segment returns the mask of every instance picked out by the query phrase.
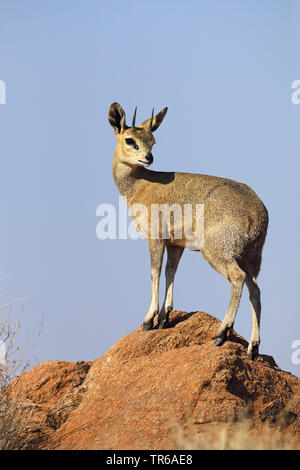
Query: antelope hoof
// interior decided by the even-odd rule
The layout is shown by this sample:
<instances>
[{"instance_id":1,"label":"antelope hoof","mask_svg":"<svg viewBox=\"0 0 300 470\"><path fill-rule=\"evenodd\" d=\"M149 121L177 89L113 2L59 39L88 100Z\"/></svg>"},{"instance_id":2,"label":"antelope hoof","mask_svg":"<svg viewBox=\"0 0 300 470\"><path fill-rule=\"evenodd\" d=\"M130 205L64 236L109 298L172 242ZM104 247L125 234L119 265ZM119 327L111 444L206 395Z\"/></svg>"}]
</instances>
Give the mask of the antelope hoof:
<instances>
[{"instance_id":1,"label":"antelope hoof","mask_svg":"<svg viewBox=\"0 0 300 470\"><path fill-rule=\"evenodd\" d=\"M217 337L216 339L215 337L214 343L216 346L220 346L223 345L226 339L225 337Z\"/></svg>"},{"instance_id":2,"label":"antelope hoof","mask_svg":"<svg viewBox=\"0 0 300 470\"><path fill-rule=\"evenodd\" d=\"M171 311L172 310L168 310L168 312L162 315L160 319L160 315L158 318L158 329L164 329L167 324L169 321L169 311Z\"/></svg>"},{"instance_id":3,"label":"antelope hoof","mask_svg":"<svg viewBox=\"0 0 300 470\"><path fill-rule=\"evenodd\" d=\"M165 319L161 321L158 323L158 329L164 329L167 323L167 319Z\"/></svg>"},{"instance_id":4,"label":"antelope hoof","mask_svg":"<svg viewBox=\"0 0 300 470\"><path fill-rule=\"evenodd\" d=\"M227 334L227 330L224 331L226 332L224 332L215 338L214 343L216 346L220 346L224 344L226 340Z\"/></svg>"},{"instance_id":5,"label":"antelope hoof","mask_svg":"<svg viewBox=\"0 0 300 470\"><path fill-rule=\"evenodd\" d=\"M153 320L149 321L151 322L145 323L144 321L143 326L142 330L145 331L151 330L153 327Z\"/></svg>"},{"instance_id":6,"label":"antelope hoof","mask_svg":"<svg viewBox=\"0 0 300 470\"><path fill-rule=\"evenodd\" d=\"M248 350L247 354L249 359L254 361L256 359L259 357L259 345L253 345L251 349L248 349Z\"/></svg>"}]
</instances>

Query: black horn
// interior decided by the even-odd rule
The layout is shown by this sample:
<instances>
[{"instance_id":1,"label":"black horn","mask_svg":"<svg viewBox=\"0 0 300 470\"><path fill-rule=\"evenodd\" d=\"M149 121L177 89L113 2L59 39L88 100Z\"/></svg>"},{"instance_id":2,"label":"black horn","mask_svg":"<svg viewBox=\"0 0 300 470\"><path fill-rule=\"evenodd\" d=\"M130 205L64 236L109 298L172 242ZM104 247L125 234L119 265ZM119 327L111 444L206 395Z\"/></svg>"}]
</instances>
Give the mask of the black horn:
<instances>
[{"instance_id":1,"label":"black horn","mask_svg":"<svg viewBox=\"0 0 300 470\"><path fill-rule=\"evenodd\" d=\"M149 131L152 131L153 119L154 113L154 109L153 107L152 112L151 119L149 125Z\"/></svg>"},{"instance_id":2,"label":"black horn","mask_svg":"<svg viewBox=\"0 0 300 470\"><path fill-rule=\"evenodd\" d=\"M136 118L137 107L136 106L133 116L132 123L132 127L134 130L135 126L135 122Z\"/></svg>"}]
</instances>

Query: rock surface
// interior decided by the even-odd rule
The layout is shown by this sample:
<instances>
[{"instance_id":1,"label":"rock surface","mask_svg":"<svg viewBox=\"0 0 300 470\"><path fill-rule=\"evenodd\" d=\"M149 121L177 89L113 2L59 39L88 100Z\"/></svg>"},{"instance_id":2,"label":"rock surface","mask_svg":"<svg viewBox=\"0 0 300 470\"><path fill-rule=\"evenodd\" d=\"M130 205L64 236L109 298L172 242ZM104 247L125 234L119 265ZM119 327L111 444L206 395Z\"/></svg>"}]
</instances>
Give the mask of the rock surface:
<instances>
[{"instance_id":1,"label":"rock surface","mask_svg":"<svg viewBox=\"0 0 300 470\"><path fill-rule=\"evenodd\" d=\"M187 312L172 311L168 328L162 330L156 329L145 332L140 327L122 338L99 359L89 363L81 361L75 363L48 361L21 375L13 384L13 394L22 405L16 411L19 421L27 431L23 444L23 448L64 449L176 449L174 438L176 429L185 434L192 428L200 437L219 428L222 423L233 422L244 412L249 416L256 432L266 423L275 428L282 427L294 436L296 449L300 447L300 379L280 369L271 356L261 356L255 361L248 360L246 352L247 342L234 332L230 332L227 343L217 348L212 342L220 321L204 312Z\"/></svg>"}]
</instances>

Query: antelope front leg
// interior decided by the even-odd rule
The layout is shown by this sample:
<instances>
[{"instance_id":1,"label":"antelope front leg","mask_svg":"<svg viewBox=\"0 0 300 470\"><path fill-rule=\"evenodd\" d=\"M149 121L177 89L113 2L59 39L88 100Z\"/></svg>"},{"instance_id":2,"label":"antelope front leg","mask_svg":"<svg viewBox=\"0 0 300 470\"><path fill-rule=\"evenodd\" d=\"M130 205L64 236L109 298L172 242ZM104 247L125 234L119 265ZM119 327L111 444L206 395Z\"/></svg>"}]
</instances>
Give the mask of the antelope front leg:
<instances>
[{"instance_id":1,"label":"antelope front leg","mask_svg":"<svg viewBox=\"0 0 300 470\"><path fill-rule=\"evenodd\" d=\"M177 268L183 252L185 248L174 246L167 246L167 252L168 256L167 260L165 273L166 277L166 291L165 296L164 303L161 310L159 314L158 321L159 329L163 329L168 322L170 310L171 312L173 308L173 292L174 280Z\"/></svg>"},{"instance_id":2,"label":"antelope front leg","mask_svg":"<svg viewBox=\"0 0 300 470\"><path fill-rule=\"evenodd\" d=\"M165 246L162 240L154 239L148 239L151 261L151 279L152 283L151 292L151 301L149 309L144 319L143 328L144 331L151 329L153 326L153 319L156 314L158 314L159 308L159 282L162 264Z\"/></svg>"}]
</instances>

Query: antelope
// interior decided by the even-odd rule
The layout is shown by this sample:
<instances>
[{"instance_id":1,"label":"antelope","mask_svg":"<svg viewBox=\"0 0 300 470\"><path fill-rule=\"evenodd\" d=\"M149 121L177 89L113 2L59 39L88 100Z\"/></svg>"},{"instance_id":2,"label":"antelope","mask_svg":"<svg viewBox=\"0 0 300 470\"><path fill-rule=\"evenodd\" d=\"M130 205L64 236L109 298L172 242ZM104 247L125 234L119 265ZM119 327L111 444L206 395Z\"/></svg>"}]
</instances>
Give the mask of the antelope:
<instances>
[{"instance_id":1,"label":"antelope","mask_svg":"<svg viewBox=\"0 0 300 470\"><path fill-rule=\"evenodd\" d=\"M254 360L259 354L261 303L257 277L260 271L262 251L266 236L268 224L268 213L263 203L252 189L247 185L230 179L202 174L152 171L147 168L153 163L152 147L156 143L153 134L161 124L167 112L167 106L155 115L153 109L151 117L137 127L136 122L136 107L134 112L131 126L126 125L126 115L120 104L116 102L109 107L108 119L115 132L117 144L114 154L113 167L113 177L120 194L126 199L129 209L137 205L145 206L149 213L152 206L165 204L178 206L193 205L191 232L195 222L195 206L200 204L204 206L203 242L199 244L184 233L181 238L174 237L175 221L170 219L168 232L170 237L163 237L161 229L158 237L152 237L149 231L149 221L140 217L136 226L137 230L148 239L151 264L151 302L143 323L143 330L147 331L154 327L154 317L158 314L157 328L164 328L168 324L169 314L173 308L173 290L175 273L185 248L201 252L204 258L215 270L226 278L231 283L231 295L229 304L225 317L215 334L214 343L219 347L226 341L229 330L233 328L244 284L247 284L252 313L252 330L247 352L249 358ZM165 271L166 283L164 302L159 312L159 282L165 248L167 252L167 259Z\"/></svg>"}]
</instances>

